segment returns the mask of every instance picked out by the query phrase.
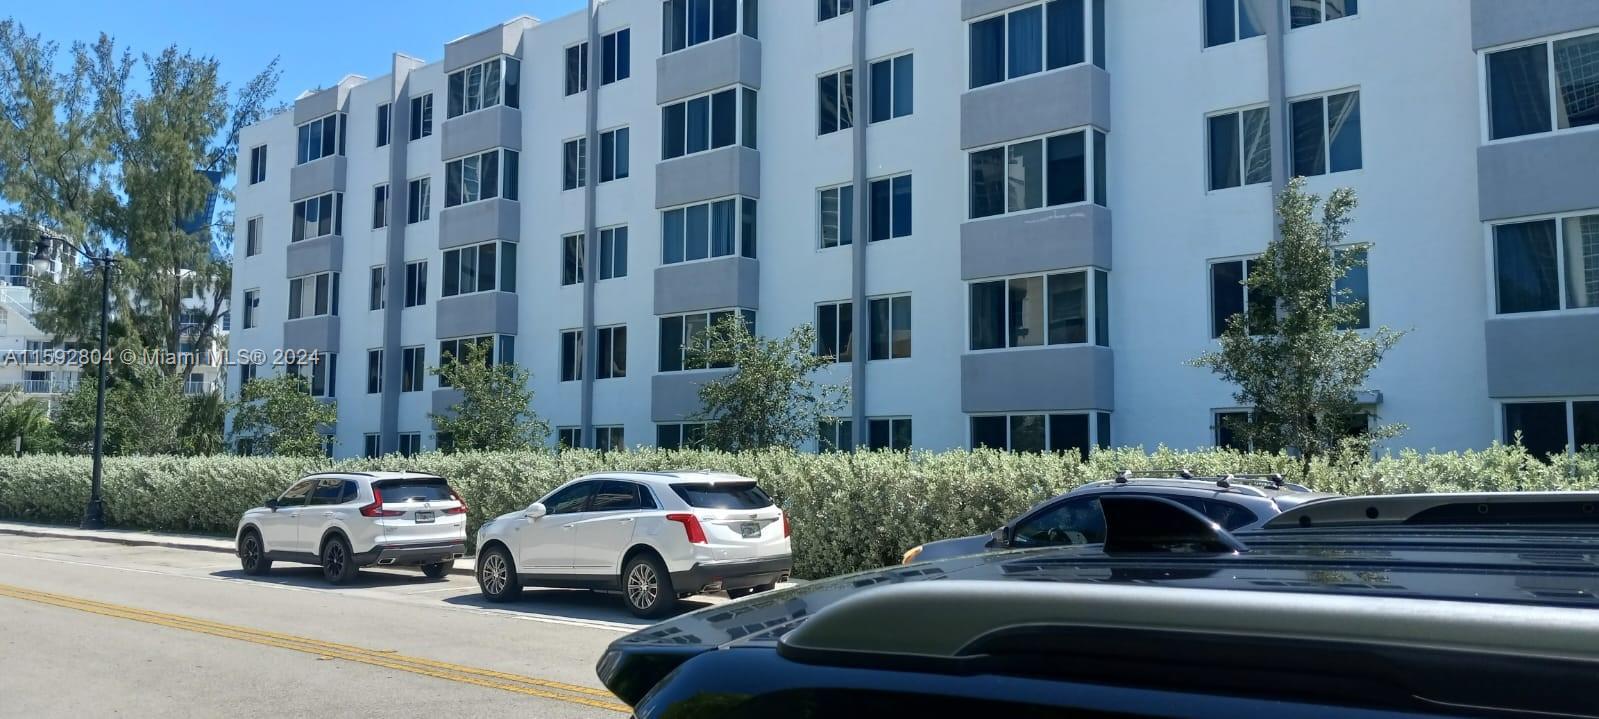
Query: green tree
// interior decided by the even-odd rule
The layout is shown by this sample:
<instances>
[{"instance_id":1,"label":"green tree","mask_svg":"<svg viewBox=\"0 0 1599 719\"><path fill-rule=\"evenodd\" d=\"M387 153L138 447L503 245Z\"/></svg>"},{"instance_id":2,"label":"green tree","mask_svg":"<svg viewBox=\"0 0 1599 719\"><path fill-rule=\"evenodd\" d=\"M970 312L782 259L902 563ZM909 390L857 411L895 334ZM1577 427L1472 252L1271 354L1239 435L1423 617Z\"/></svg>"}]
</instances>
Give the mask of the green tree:
<instances>
[{"instance_id":1,"label":"green tree","mask_svg":"<svg viewBox=\"0 0 1599 719\"><path fill-rule=\"evenodd\" d=\"M441 382L461 392L461 400L442 413L431 413L430 417L441 443L455 450L504 451L543 448L550 426L531 409L533 392L530 388L530 373L519 365L507 362L491 362L489 342L464 342L465 357L458 359L446 353L440 366L430 370Z\"/></svg>"},{"instance_id":2,"label":"green tree","mask_svg":"<svg viewBox=\"0 0 1599 719\"><path fill-rule=\"evenodd\" d=\"M25 453L49 453L61 451L60 441L49 418L49 412L45 403L35 398L25 398L17 387L11 387L0 392L0 454L9 454L17 450L16 440L21 438L21 451Z\"/></svg>"},{"instance_id":3,"label":"green tree","mask_svg":"<svg viewBox=\"0 0 1599 719\"><path fill-rule=\"evenodd\" d=\"M180 432L180 451L186 455L208 455L222 453L227 449L223 432L229 405L221 392L205 392L188 397L186 416Z\"/></svg>"},{"instance_id":4,"label":"green tree","mask_svg":"<svg viewBox=\"0 0 1599 719\"><path fill-rule=\"evenodd\" d=\"M755 335L745 321L732 313L719 319L690 341L687 361L691 366L732 368L727 374L699 386L702 409L693 419L707 422L705 442L711 448L732 451L777 447L796 448L815 436L820 422L833 418L845 405L849 396L847 386L818 384L811 378L815 372L834 363L834 358L815 354L816 336L811 324L801 325L782 338L767 338Z\"/></svg>"},{"instance_id":5,"label":"green tree","mask_svg":"<svg viewBox=\"0 0 1599 719\"><path fill-rule=\"evenodd\" d=\"M232 436L235 441L249 440L252 454L282 456L324 456L323 429L334 424L337 419L336 404L311 396L308 380L296 375L285 374L248 381L242 386L235 410Z\"/></svg>"},{"instance_id":6,"label":"green tree","mask_svg":"<svg viewBox=\"0 0 1599 719\"><path fill-rule=\"evenodd\" d=\"M182 449L181 434L189 413L189 402L183 391L182 380L155 367L136 365L108 373L104 450L107 455L146 455L179 453ZM91 453L95 428L97 391L94 366L84 368L78 386L63 397L56 410L55 424L68 452Z\"/></svg>"},{"instance_id":7,"label":"green tree","mask_svg":"<svg viewBox=\"0 0 1599 719\"><path fill-rule=\"evenodd\" d=\"M1350 418L1362 413L1355 394L1366 388L1367 378L1404 333L1384 327L1367 330L1355 329L1364 308L1348 289L1335 289L1339 280L1364 262L1366 244L1347 244L1347 226L1357 201L1352 189L1336 189L1325 201L1304 190L1303 178L1293 178L1277 200L1279 232L1252 267L1245 282L1251 299L1249 311L1231 317L1217 349L1190 362L1208 369L1237 387L1233 397L1239 404L1253 408L1253 420L1233 424L1228 428L1257 446L1295 450L1307 472L1311 459L1349 447L1349 442L1363 443L1368 452L1372 441L1396 435L1404 429L1401 425L1372 426L1363 437L1350 438Z\"/></svg>"}]
</instances>

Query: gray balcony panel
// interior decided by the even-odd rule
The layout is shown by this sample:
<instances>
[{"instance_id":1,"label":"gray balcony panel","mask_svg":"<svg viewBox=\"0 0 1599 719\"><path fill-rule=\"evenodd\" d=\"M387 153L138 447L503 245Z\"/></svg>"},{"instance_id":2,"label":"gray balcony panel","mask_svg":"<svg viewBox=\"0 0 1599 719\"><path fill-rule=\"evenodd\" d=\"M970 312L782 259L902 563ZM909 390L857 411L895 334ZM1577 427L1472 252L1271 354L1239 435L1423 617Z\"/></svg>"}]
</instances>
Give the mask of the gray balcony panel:
<instances>
[{"instance_id":1,"label":"gray balcony panel","mask_svg":"<svg viewBox=\"0 0 1599 719\"><path fill-rule=\"evenodd\" d=\"M757 260L741 257L724 257L708 260L664 265L655 269L654 286L654 314L665 315L706 310L730 308L758 309L759 287L759 264Z\"/></svg>"},{"instance_id":2,"label":"gray balcony panel","mask_svg":"<svg viewBox=\"0 0 1599 719\"><path fill-rule=\"evenodd\" d=\"M661 56L657 60L656 104L664 104L686 97L737 84L759 89L761 82L761 56L760 41L742 34L735 34Z\"/></svg>"},{"instance_id":3,"label":"gray balcony panel","mask_svg":"<svg viewBox=\"0 0 1599 719\"><path fill-rule=\"evenodd\" d=\"M1075 345L965 354L961 359L961 395L962 411L968 413L1006 412L1036 412L1082 410L1114 411L1112 351L1105 347Z\"/></svg>"},{"instance_id":4,"label":"gray balcony panel","mask_svg":"<svg viewBox=\"0 0 1599 719\"><path fill-rule=\"evenodd\" d=\"M446 74L467 66L501 55L516 55L520 53L523 31L535 23L531 18L525 18L489 28L446 44L442 70Z\"/></svg>"},{"instance_id":5,"label":"gray balcony panel","mask_svg":"<svg viewBox=\"0 0 1599 719\"><path fill-rule=\"evenodd\" d=\"M1599 130L1587 130L1479 146L1478 154L1479 213L1482 220L1494 220L1538 214L1599 208Z\"/></svg>"},{"instance_id":6,"label":"gray balcony panel","mask_svg":"<svg viewBox=\"0 0 1599 719\"><path fill-rule=\"evenodd\" d=\"M463 399L464 394L461 390L452 388L442 388L434 390L431 396L431 411L436 414L453 414L450 410Z\"/></svg>"},{"instance_id":7,"label":"gray balcony panel","mask_svg":"<svg viewBox=\"0 0 1599 719\"><path fill-rule=\"evenodd\" d=\"M1599 390L1599 315L1591 312L1570 313L1533 316L1502 316L1489 319L1485 324L1489 397L1501 398L1597 396Z\"/></svg>"},{"instance_id":8,"label":"gray balcony panel","mask_svg":"<svg viewBox=\"0 0 1599 719\"><path fill-rule=\"evenodd\" d=\"M344 191L347 172L347 157L335 155L292 167L290 179L290 199L295 201L336 191Z\"/></svg>"},{"instance_id":9,"label":"gray balcony panel","mask_svg":"<svg viewBox=\"0 0 1599 719\"><path fill-rule=\"evenodd\" d=\"M441 159L448 161L466 155L501 147L517 150L521 150L521 110L500 105L445 120L442 128Z\"/></svg>"},{"instance_id":10,"label":"gray balcony panel","mask_svg":"<svg viewBox=\"0 0 1599 719\"><path fill-rule=\"evenodd\" d=\"M360 82L364 82L364 78L350 77L344 83L308 94L296 100L294 104L294 122L297 126L345 108L349 88Z\"/></svg>"},{"instance_id":11,"label":"gray balcony panel","mask_svg":"<svg viewBox=\"0 0 1599 719\"><path fill-rule=\"evenodd\" d=\"M1110 130L1109 76L1105 70L1093 65L1080 65L1065 69L1043 73L970 91L961 95L961 140L963 149L993 144L1088 125Z\"/></svg>"},{"instance_id":12,"label":"gray balcony panel","mask_svg":"<svg viewBox=\"0 0 1599 719\"><path fill-rule=\"evenodd\" d=\"M673 372L652 375L651 419L656 422L673 422L689 420L702 409L698 393L704 383L718 379L728 374L732 370L707 370L703 371Z\"/></svg>"},{"instance_id":13,"label":"gray balcony panel","mask_svg":"<svg viewBox=\"0 0 1599 719\"><path fill-rule=\"evenodd\" d=\"M1111 269L1111 212L1096 204L989 218L961 224L961 279L970 279L1089 266Z\"/></svg>"},{"instance_id":14,"label":"gray balcony panel","mask_svg":"<svg viewBox=\"0 0 1599 719\"><path fill-rule=\"evenodd\" d=\"M286 321L283 326L283 348L287 350L303 350L325 352L335 352L339 350L340 329L339 316L320 316Z\"/></svg>"},{"instance_id":15,"label":"gray balcony panel","mask_svg":"<svg viewBox=\"0 0 1599 719\"><path fill-rule=\"evenodd\" d=\"M656 208L662 208L735 195L758 198L760 194L760 157L758 151L741 146L732 146L661 162L656 165Z\"/></svg>"},{"instance_id":16,"label":"gray balcony panel","mask_svg":"<svg viewBox=\"0 0 1599 719\"><path fill-rule=\"evenodd\" d=\"M1599 27L1599 3L1591 0L1472 0L1472 47L1478 49L1572 31Z\"/></svg>"},{"instance_id":17,"label":"gray balcony panel","mask_svg":"<svg viewBox=\"0 0 1599 719\"><path fill-rule=\"evenodd\" d=\"M438 299L436 310L436 338L440 339L495 334L516 334L518 326L518 306L516 294L494 291Z\"/></svg>"},{"instance_id":18,"label":"gray balcony panel","mask_svg":"<svg viewBox=\"0 0 1599 719\"><path fill-rule=\"evenodd\" d=\"M286 278L293 278L322 272L341 271L343 266L342 249L342 236L331 235L290 243L287 249L286 258Z\"/></svg>"},{"instance_id":19,"label":"gray balcony panel","mask_svg":"<svg viewBox=\"0 0 1599 719\"><path fill-rule=\"evenodd\" d=\"M444 209L439 214L439 246L441 250L495 240L519 241L520 237L520 206L518 202L497 198Z\"/></svg>"},{"instance_id":20,"label":"gray balcony panel","mask_svg":"<svg viewBox=\"0 0 1599 719\"><path fill-rule=\"evenodd\" d=\"M962 0L962 19L967 20L1034 2L1036 0Z\"/></svg>"}]
</instances>

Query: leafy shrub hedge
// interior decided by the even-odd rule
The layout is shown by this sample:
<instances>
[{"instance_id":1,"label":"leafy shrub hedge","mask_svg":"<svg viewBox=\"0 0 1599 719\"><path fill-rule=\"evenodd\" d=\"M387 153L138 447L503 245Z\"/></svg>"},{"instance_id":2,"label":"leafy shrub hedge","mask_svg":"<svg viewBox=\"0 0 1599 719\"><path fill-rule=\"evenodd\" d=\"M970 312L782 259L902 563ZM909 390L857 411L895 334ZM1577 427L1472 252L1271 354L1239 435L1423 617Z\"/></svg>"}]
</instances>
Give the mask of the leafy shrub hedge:
<instances>
[{"instance_id":1,"label":"leafy shrub hedge","mask_svg":"<svg viewBox=\"0 0 1599 719\"><path fill-rule=\"evenodd\" d=\"M1111 478L1118 470L1189 468L1202 473L1298 471L1292 457L1227 451L1186 452L1132 448L1097 452L1085 463L1070 455L1001 453L996 451L826 454L767 451L730 454L706 451L664 451L458 454L335 461L293 458L215 457L131 457L106 459L104 491L110 525L124 528L231 535L241 512L280 492L298 475L317 470L416 470L447 476L468 502L470 533L485 519L522 508L565 480L590 472L714 468L757 478L792 518L797 575L807 577L827 576L896 562L907 547L934 539L988 532L1035 503L1089 481ZM1599 452L1559 458L1548 464L1530 458L1521 448L1496 446L1480 452L1422 454L1408 451L1369 461L1313 464L1307 483L1314 488L1348 495L1410 492L1599 489ZM0 460L0 519L73 524L79 519L88 492L91 463L89 457L27 456Z\"/></svg>"}]
</instances>

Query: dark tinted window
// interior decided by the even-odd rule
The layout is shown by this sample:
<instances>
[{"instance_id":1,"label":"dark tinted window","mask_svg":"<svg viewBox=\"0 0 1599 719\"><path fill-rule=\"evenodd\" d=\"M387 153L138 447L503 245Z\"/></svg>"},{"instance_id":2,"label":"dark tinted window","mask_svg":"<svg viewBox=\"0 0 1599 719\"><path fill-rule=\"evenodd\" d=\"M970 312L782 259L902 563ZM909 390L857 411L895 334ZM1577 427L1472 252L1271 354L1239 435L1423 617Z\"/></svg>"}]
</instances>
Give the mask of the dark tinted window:
<instances>
[{"instance_id":1,"label":"dark tinted window","mask_svg":"<svg viewBox=\"0 0 1599 719\"><path fill-rule=\"evenodd\" d=\"M732 484L674 484L673 488L677 495L691 506L698 508L731 509L754 509L772 506L771 498L754 483Z\"/></svg>"},{"instance_id":2,"label":"dark tinted window","mask_svg":"<svg viewBox=\"0 0 1599 719\"><path fill-rule=\"evenodd\" d=\"M583 482L568 487L557 492L543 501L550 515L583 512L597 482Z\"/></svg>"},{"instance_id":3,"label":"dark tinted window","mask_svg":"<svg viewBox=\"0 0 1599 719\"><path fill-rule=\"evenodd\" d=\"M630 482L616 481L605 481L600 483L589 507L589 511L614 511L635 510L639 508L638 486Z\"/></svg>"},{"instance_id":4,"label":"dark tinted window","mask_svg":"<svg viewBox=\"0 0 1599 719\"><path fill-rule=\"evenodd\" d=\"M308 504L313 505L330 505L339 504L346 500L346 485L353 487L353 483L340 479L323 479L318 481L310 496Z\"/></svg>"},{"instance_id":5,"label":"dark tinted window","mask_svg":"<svg viewBox=\"0 0 1599 719\"><path fill-rule=\"evenodd\" d=\"M1046 545L1103 543L1105 535L1105 521L1097 499L1089 498L1063 501L1020 522L1013 531L1012 540L1014 546L1042 546Z\"/></svg>"},{"instance_id":6,"label":"dark tinted window","mask_svg":"<svg viewBox=\"0 0 1599 719\"><path fill-rule=\"evenodd\" d=\"M375 483L375 488L379 490L385 503L447 501L454 499L446 482L442 479L413 479Z\"/></svg>"},{"instance_id":7,"label":"dark tinted window","mask_svg":"<svg viewBox=\"0 0 1599 719\"><path fill-rule=\"evenodd\" d=\"M292 486L278 498L278 507L301 506L305 504L317 480L302 480Z\"/></svg>"},{"instance_id":8,"label":"dark tinted window","mask_svg":"<svg viewBox=\"0 0 1599 719\"><path fill-rule=\"evenodd\" d=\"M1259 519L1252 511L1238 505L1227 502L1180 496L1168 496L1166 498L1180 503L1202 514L1227 530L1234 530L1254 522Z\"/></svg>"},{"instance_id":9,"label":"dark tinted window","mask_svg":"<svg viewBox=\"0 0 1599 719\"><path fill-rule=\"evenodd\" d=\"M1489 120L1491 140L1549 131L1552 129L1550 111L1547 48L1543 43L1531 46L1487 54Z\"/></svg>"}]
</instances>

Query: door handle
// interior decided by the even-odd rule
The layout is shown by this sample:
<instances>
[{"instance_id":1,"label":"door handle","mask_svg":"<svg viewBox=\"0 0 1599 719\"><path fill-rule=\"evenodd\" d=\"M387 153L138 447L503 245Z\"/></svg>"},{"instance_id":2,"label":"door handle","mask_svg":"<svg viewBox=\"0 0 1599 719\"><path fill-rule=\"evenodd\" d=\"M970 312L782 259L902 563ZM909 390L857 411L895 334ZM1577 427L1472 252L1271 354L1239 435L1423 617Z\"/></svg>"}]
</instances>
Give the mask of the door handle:
<instances>
[{"instance_id":1,"label":"door handle","mask_svg":"<svg viewBox=\"0 0 1599 719\"><path fill-rule=\"evenodd\" d=\"M576 523L572 523L563 525L562 526L563 529L570 529L574 527Z\"/></svg>"}]
</instances>

